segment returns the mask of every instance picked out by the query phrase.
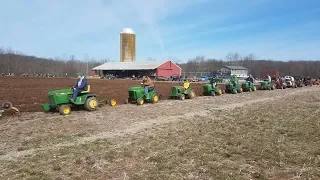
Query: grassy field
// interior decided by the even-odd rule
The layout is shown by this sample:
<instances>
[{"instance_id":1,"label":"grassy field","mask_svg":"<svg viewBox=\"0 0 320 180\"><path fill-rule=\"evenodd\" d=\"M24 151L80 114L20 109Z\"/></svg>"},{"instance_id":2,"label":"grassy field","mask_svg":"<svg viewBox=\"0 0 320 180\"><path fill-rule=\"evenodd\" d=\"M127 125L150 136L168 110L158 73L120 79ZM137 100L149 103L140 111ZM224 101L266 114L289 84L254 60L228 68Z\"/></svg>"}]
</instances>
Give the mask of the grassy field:
<instances>
[{"instance_id":1,"label":"grassy field","mask_svg":"<svg viewBox=\"0 0 320 180\"><path fill-rule=\"evenodd\" d=\"M86 143L77 143L61 145L46 149L35 149L32 153L14 158L2 158L0 162L1 179L278 179L320 179L320 93L317 86L299 93L299 90L288 90L266 91L256 92L266 99L271 97L277 93L281 93L277 98L266 100L244 103L239 102L220 106L213 106L205 103L202 108L206 107L204 113L196 113L185 116L175 116L174 120L169 120L170 116L163 115L162 119L167 123L156 123L133 133L126 133L120 136L115 135L109 138L97 138ZM72 136L60 136L51 143L72 142L76 138L82 137L79 133ZM202 97L194 101L206 101ZM27 143L34 144L38 143L31 140ZM231 95L227 98L236 96Z\"/></svg>"}]
</instances>

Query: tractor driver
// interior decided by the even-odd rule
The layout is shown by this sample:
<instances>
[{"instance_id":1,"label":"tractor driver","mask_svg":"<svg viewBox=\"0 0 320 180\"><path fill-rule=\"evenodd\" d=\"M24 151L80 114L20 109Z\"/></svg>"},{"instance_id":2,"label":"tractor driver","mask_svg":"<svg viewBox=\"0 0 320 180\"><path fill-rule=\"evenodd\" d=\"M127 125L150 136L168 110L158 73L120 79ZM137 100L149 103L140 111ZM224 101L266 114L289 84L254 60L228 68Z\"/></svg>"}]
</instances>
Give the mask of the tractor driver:
<instances>
[{"instance_id":1,"label":"tractor driver","mask_svg":"<svg viewBox=\"0 0 320 180\"><path fill-rule=\"evenodd\" d=\"M74 92L73 90L73 94L72 99L69 100L73 103L74 103L78 95L81 91L87 90L88 87L87 80L84 76L83 73L77 73L77 78L78 78L77 82L73 88Z\"/></svg>"},{"instance_id":2,"label":"tractor driver","mask_svg":"<svg viewBox=\"0 0 320 180\"><path fill-rule=\"evenodd\" d=\"M214 77L211 78L211 82L213 89L214 89L216 85L216 81Z\"/></svg>"},{"instance_id":3,"label":"tractor driver","mask_svg":"<svg viewBox=\"0 0 320 180\"><path fill-rule=\"evenodd\" d=\"M249 83L250 88L253 84L254 79L253 79L252 75L248 75L250 76L245 80L249 82Z\"/></svg>"},{"instance_id":4,"label":"tractor driver","mask_svg":"<svg viewBox=\"0 0 320 180\"><path fill-rule=\"evenodd\" d=\"M145 76L144 80L143 78L142 84L145 88L145 94L144 92L145 96L147 95L149 91L153 90L154 86L154 85L149 77L150 76Z\"/></svg>"}]
</instances>

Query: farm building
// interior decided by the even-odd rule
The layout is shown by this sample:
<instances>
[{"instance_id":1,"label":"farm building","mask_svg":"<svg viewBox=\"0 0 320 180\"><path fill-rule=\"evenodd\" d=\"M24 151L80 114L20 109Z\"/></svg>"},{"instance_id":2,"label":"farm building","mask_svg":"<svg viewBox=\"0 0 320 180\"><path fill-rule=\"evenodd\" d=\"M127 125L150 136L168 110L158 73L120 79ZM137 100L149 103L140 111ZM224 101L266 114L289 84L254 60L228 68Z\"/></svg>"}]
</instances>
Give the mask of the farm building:
<instances>
[{"instance_id":1,"label":"farm building","mask_svg":"<svg viewBox=\"0 0 320 180\"><path fill-rule=\"evenodd\" d=\"M119 78L123 78L135 76L136 77L141 77L146 75L153 76L162 76L167 78L171 76L176 75L181 76L181 68L170 60L162 62L151 61L143 62L141 62L133 61L135 62L108 62L96 67L92 69L92 72L94 72L94 75L104 76L110 74Z\"/></svg>"},{"instance_id":2,"label":"farm building","mask_svg":"<svg viewBox=\"0 0 320 180\"><path fill-rule=\"evenodd\" d=\"M217 70L217 74L221 74L225 76L231 76L236 75L238 77L248 77L248 72L247 68L245 68L241 66L225 66L221 67L221 68Z\"/></svg>"}]
</instances>

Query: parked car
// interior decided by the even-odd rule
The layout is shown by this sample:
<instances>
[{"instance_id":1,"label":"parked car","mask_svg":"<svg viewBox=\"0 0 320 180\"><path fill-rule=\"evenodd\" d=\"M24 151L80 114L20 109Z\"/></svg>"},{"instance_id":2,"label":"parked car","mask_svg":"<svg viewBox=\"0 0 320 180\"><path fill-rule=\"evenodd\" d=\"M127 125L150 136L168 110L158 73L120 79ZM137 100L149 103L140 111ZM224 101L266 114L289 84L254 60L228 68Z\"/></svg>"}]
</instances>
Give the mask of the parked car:
<instances>
[{"instance_id":1,"label":"parked car","mask_svg":"<svg viewBox=\"0 0 320 180\"><path fill-rule=\"evenodd\" d=\"M171 76L170 79L172 81L179 81L180 80L180 76L176 74L175 74Z\"/></svg>"},{"instance_id":2,"label":"parked car","mask_svg":"<svg viewBox=\"0 0 320 180\"><path fill-rule=\"evenodd\" d=\"M201 76L199 79L199 81L208 81L209 79L209 77L207 76Z\"/></svg>"}]
</instances>

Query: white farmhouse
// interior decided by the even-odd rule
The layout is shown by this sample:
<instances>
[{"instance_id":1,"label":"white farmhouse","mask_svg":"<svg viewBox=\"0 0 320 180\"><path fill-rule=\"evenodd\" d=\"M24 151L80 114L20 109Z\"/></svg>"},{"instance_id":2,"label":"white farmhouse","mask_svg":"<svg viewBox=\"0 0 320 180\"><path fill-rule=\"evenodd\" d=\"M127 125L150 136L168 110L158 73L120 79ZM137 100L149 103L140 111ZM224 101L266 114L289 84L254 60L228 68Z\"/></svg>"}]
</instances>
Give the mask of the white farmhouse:
<instances>
[{"instance_id":1,"label":"white farmhouse","mask_svg":"<svg viewBox=\"0 0 320 180\"><path fill-rule=\"evenodd\" d=\"M221 67L221 68L217 70L217 74L221 74L225 76L231 76L236 75L237 77L241 77L245 78L248 77L248 72L247 68L245 68L241 66L225 66Z\"/></svg>"}]
</instances>

